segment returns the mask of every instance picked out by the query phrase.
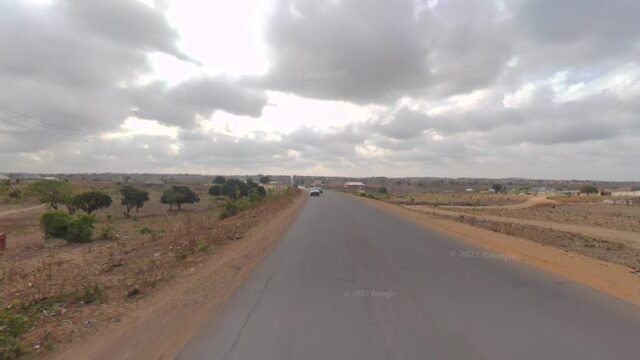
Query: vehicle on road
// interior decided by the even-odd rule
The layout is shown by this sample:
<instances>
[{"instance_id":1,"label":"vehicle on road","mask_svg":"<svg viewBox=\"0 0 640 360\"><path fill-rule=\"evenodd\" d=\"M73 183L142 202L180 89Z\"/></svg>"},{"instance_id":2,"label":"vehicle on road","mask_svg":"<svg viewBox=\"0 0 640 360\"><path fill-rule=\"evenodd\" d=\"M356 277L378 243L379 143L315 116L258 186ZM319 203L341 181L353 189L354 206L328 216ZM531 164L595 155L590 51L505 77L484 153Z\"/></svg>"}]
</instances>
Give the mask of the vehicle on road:
<instances>
[{"instance_id":1,"label":"vehicle on road","mask_svg":"<svg viewBox=\"0 0 640 360\"><path fill-rule=\"evenodd\" d=\"M318 189L314 188L312 188L309 193L311 197L316 196L320 196L320 191Z\"/></svg>"}]
</instances>

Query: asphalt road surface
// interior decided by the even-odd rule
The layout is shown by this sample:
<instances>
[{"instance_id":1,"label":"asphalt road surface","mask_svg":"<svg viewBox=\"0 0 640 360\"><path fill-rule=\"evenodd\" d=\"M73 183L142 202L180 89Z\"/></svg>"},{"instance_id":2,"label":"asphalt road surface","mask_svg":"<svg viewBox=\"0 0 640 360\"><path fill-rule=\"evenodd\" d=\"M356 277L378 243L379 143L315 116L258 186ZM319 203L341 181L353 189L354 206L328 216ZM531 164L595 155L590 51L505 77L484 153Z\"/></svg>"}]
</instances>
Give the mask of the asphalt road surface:
<instances>
[{"instance_id":1,"label":"asphalt road surface","mask_svg":"<svg viewBox=\"0 0 640 360\"><path fill-rule=\"evenodd\" d=\"M274 251L220 310L181 352L180 359L323 359L543 359L640 359L640 308L534 268L412 224L344 194L326 192L320 198L310 198L303 211Z\"/></svg>"}]
</instances>

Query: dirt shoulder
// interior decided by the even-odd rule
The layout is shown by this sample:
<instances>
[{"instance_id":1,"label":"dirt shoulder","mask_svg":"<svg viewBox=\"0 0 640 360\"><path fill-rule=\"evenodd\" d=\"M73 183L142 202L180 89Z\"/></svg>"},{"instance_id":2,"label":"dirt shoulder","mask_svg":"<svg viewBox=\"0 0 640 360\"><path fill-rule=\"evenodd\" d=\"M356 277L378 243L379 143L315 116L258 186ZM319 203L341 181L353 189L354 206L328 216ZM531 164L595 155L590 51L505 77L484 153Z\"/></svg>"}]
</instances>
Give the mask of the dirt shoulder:
<instances>
[{"instance_id":1,"label":"dirt shoulder","mask_svg":"<svg viewBox=\"0 0 640 360\"><path fill-rule=\"evenodd\" d=\"M215 314L216 309L228 299L248 276L261 259L272 250L302 209L308 198L300 192L295 200L286 207L273 212L250 230L245 236L227 244L208 259L187 270L186 274L177 277L152 296L140 301L135 308L128 310L126 319L119 323L109 327L86 342L75 344L67 348L50 354L48 358L59 359L86 358L97 359L131 359L172 358L178 353L204 323Z\"/></svg>"},{"instance_id":2,"label":"dirt shoulder","mask_svg":"<svg viewBox=\"0 0 640 360\"><path fill-rule=\"evenodd\" d=\"M477 219L506 223L535 226L577 234L620 243L640 249L640 234L632 232L604 228L602 227L581 225L569 224L540 220L523 219L503 216L481 215L471 214L465 211L464 216L473 217ZM431 206L417 205L408 205L407 208L418 211L428 213L449 216L457 216L461 214L460 212L438 209Z\"/></svg>"},{"instance_id":3,"label":"dirt shoulder","mask_svg":"<svg viewBox=\"0 0 640 360\"><path fill-rule=\"evenodd\" d=\"M479 228L435 215L416 211L380 201L363 198L358 199L379 208L393 215L398 216L424 227L454 236L471 244L499 253L504 254L512 258L556 274L570 280L610 294L621 299L640 305L640 276L632 272L630 268L622 265L610 263L557 248L548 246L520 238Z\"/></svg>"}]
</instances>

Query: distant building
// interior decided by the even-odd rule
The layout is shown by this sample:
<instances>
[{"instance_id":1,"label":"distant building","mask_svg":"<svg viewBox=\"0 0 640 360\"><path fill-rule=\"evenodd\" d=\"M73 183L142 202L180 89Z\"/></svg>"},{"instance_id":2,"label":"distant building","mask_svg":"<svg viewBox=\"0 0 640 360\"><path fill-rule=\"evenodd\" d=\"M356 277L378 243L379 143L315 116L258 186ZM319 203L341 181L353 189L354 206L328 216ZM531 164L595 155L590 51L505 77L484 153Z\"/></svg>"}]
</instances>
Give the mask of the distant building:
<instances>
[{"instance_id":1,"label":"distant building","mask_svg":"<svg viewBox=\"0 0 640 360\"><path fill-rule=\"evenodd\" d=\"M606 204L617 205L632 205L635 203L640 203L639 199L606 199L602 202Z\"/></svg>"},{"instance_id":2,"label":"distant building","mask_svg":"<svg viewBox=\"0 0 640 360\"><path fill-rule=\"evenodd\" d=\"M344 187L346 188L353 189L362 189L366 187L367 186L363 183L361 182L349 181L344 183Z\"/></svg>"},{"instance_id":3,"label":"distant building","mask_svg":"<svg viewBox=\"0 0 640 360\"><path fill-rule=\"evenodd\" d=\"M559 190L558 193L562 195L569 196L578 196L580 195L580 191L578 190Z\"/></svg>"},{"instance_id":4,"label":"distant building","mask_svg":"<svg viewBox=\"0 0 640 360\"><path fill-rule=\"evenodd\" d=\"M549 187L541 186L543 187L539 187L531 188L528 192L538 195L551 194L556 192L556 189Z\"/></svg>"},{"instance_id":5,"label":"distant building","mask_svg":"<svg viewBox=\"0 0 640 360\"><path fill-rule=\"evenodd\" d=\"M470 188L468 188L464 190L466 191L464 192L474 192L474 189Z\"/></svg>"},{"instance_id":6,"label":"distant building","mask_svg":"<svg viewBox=\"0 0 640 360\"><path fill-rule=\"evenodd\" d=\"M152 179L144 182L145 185L164 185L164 182L162 180L156 179Z\"/></svg>"},{"instance_id":7,"label":"distant building","mask_svg":"<svg viewBox=\"0 0 640 360\"><path fill-rule=\"evenodd\" d=\"M640 196L640 189L638 188L618 188L620 189L615 189L611 190L611 195L615 197L625 196L630 197Z\"/></svg>"},{"instance_id":8,"label":"distant building","mask_svg":"<svg viewBox=\"0 0 640 360\"><path fill-rule=\"evenodd\" d=\"M46 180L46 178L40 175L27 174L24 174L16 176L16 182L22 182L27 183L39 181Z\"/></svg>"}]
</instances>

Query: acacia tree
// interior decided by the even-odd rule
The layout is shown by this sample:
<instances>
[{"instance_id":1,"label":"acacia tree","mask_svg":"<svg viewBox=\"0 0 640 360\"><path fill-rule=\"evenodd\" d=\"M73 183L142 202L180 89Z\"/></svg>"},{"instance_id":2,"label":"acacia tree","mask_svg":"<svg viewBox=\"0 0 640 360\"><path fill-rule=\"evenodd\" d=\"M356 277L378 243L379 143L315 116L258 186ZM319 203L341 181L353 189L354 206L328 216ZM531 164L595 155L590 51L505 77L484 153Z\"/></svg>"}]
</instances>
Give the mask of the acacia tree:
<instances>
[{"instance_id":1,"label":"acacia tree","mask_svg":"<svg viewBox=\"0 0 640 360\"><path fill-rule=\"evenodd\" d=\"M68 202L72 194L72 187L70 183L56 180L41 180L29 185L28 190L29 193L36 195L41 203L48 203L51 208L57 210L60 204L64 204Z\"/></svg>"},{"instance_id":2,"label":"acacia tree","mask_svg":"<svg viewBox=\"0 0 640 360\"><path fill-rule=\"evenodd\" d=\"M271 177L269 176L261 176L259 180L260 183L263 184L267 184L271 182Z\"/></svg>"},{"instance_id":3,"label":"acacia tree","mask_svg":"<svg viewBox=\"0 0 640 360\"><path fill-rule=\"evenodd\" d=\"M124 186L119 190L122 196L121 201L121 205L125 206L125 211L124 213L126 217L130 217L130 212L134 207L137 213L141 207L143 207L145 202L149 200L149 193L145 191L140 190L131 186Z\"/></svg>"},{"instance_id":4,"label":"acacia tree","mask_svg":"<svg viewBox=\"0 0 640 360\"><path fill-rule=\"evenodd\" d=\"M82 210L88 214L91 214L93 211L109 207L112 203L112 198L104 192L96 191L89 191L91 192L86 192L75 195L71 200L71 204L76 208Z\"/></svg>"},{"instance_id":5,"label":"acacia tree","mask_svg":"<svg viewBox=\"0 0 640 360\"><path fill-rule=\"evenodd\" d=\"M221 190L221 194L228 197L232 199L237 199L248 195L249 187L246 183L241 181L237 179L228 179L222 186Z\"/></svg>"},{"instance_id":6,"label":"acacia tree","mask_svg":"<svg viewBox=\"0 0 640 360\"><path fill-rule=\"evenodd\" d=\"M189 188L185 186L173 186L164 192L161 197L161 203L170 205L170 212L175 204L180 212L181 208L181 204L193 204L199 202L199 196L193 191Z\"/></svg>"},{"instance_id":7,"label":"acacia tree","mask_svg":"<svg viewBox=\"0 0 640 360\"><path fill-rule=\"evenodd\" d=\"M213 181L214 184L222 185L223 184L226 182L226 178L223 176L216 176Z\"/></svg>"}]
</instances>

